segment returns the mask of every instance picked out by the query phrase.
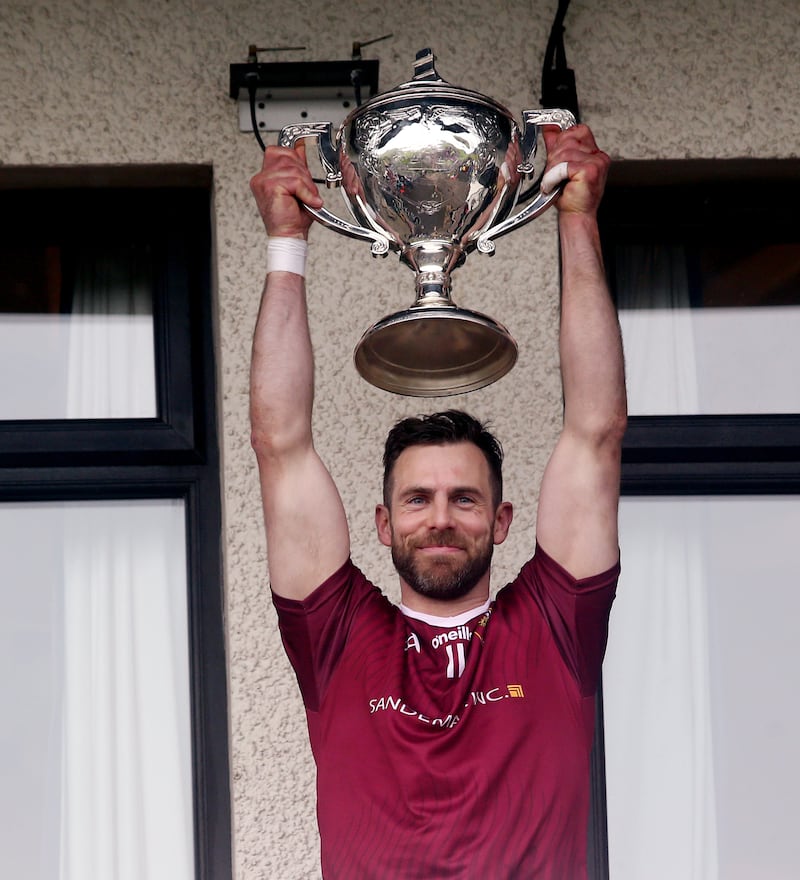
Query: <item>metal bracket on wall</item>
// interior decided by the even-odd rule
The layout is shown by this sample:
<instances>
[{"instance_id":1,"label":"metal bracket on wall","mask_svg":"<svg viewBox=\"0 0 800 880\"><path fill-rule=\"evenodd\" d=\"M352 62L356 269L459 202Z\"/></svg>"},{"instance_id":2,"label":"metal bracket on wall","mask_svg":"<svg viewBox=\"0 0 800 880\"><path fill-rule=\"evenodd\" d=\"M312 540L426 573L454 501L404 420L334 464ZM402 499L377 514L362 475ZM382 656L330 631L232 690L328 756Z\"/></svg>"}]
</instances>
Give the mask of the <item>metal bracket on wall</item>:
<instances>
[{"instance_id":1,"label":"metal bracket on wall","mask_svg":"<svg viewBox=\"0 0 800 880\"><path fill-rule=\"evenodd\" d=\"M238 101L239 129L243 132L253 132L250 102L251 89L255 88L255 118L260 132L275 132L298 122L330 122L337 128L351 110L378 92L379 61L356 58L344 61L300 62L256 62L230 65L230 97Z\"/></svg>"}]
</instances>

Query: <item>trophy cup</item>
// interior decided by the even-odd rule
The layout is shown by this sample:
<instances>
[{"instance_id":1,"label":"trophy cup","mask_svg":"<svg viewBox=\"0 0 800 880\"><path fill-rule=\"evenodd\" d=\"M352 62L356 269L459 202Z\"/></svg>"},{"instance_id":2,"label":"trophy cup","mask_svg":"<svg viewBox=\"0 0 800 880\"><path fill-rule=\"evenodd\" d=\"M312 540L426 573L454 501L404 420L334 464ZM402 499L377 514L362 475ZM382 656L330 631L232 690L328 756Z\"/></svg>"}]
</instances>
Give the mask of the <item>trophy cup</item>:
<instances>
[{"instance_id":1,"label":"trophy cup","mask_svg":"<svg viewBox=\"0 0 800 880\"><path fill-rule=\"evenodd\" d=\"M472 250L491 255L495 250L494 239L539 216L560 195L560 187L544 194L535 181L524 197L527 204L515 213L524 179L533 177L539 127L546 124L566 129L576 123L572 114L564 110L524 110L522 134L510 113L492 98L448 84L438 76L430 48L417 53L413 80L374 97L350 113L334 135L332 123L296 124L281 130L279 145L292 147L300 138L316 138L327 185L339 187L354 223L343 220L325 208L304 207L324 225L341 234L370 241L373 256L385 256L391 248L416 274L416 300L409 308L383 318L364 333L354 352L355 366L364 379L383 390L411 396L432 397L475 390L498 380L514 366L518 347L506 328L490 317L455 305L450 296L450 276Z\"/></svg>"}]
</instances>

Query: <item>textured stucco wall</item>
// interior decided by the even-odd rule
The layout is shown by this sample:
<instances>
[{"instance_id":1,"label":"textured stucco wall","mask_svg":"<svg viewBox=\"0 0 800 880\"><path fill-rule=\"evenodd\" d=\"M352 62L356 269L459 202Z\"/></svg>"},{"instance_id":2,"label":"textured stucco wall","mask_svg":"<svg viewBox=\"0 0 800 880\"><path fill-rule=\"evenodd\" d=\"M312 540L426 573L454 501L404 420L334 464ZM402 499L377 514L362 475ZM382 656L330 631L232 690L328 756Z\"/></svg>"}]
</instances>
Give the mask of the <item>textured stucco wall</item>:
<instances>
[{"instance_id":1,"label":"textured stucco wall","mask_svg":"<svg viewBox=\"0 0 800 880\"><path fill-rule=\"evenodd\" d=\"M518 112L537 105L541 62L556 0L480 0L461 7L411 0L389 6L366 0L347 3L233 0L60 0L21 2L0 3L0 162L5 164L210 163L214 166L221 432L223 451L235 865L238 879L318 877L313 773L299 697L277 636L267 592L258 485L248 438L247 403L249 343L263 278L265 241L247 186L261 159L252 136L238 133L235 104L227 97L229 63L245 61L247 45L306 45L291 60L346 59L352 42L391 33L393 38L364 51L381 60L381 88L407 81L416 49L431 45L445 79L489 94ZM573 0L567 19L567 53L576 75L584 120L592 125L601 144L614 158L796 156L800 124L800 7L795 0L661 0L613 0L603 3ZM319 447L341 488L354 534L354 559L395 595L389 560L372 535L372 512L379 493L380 446L387 427L400 415L431 409L432 404L383 394L358 379L350 363L352 347L367 324L412 302L412 274L395 260L373 261L367 246L317 228L309 268L312 329L318 353L315 423ZM494 582L500 584L518 568L531 547L536 485L559 426L560 398L556 352L557 258L555 218L550 214L500 241L494 261L475 255L454 276L454 297L459 304L489 313L509 326L520 345L520 360L511 374L488 389L432 405L464 405L493 423L507 450L508 498L518 506L511 539L498 551Z\"/></svg>"}]
</instances>

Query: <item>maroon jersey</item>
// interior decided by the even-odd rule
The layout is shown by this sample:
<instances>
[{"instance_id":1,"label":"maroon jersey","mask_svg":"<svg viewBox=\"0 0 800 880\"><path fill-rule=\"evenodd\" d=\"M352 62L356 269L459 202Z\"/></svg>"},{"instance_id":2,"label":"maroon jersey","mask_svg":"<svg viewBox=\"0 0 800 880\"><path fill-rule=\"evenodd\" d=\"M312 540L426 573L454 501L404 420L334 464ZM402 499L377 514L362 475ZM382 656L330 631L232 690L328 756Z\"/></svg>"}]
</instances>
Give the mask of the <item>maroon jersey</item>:
<instances>
[{"instance_id":1,"label":"maroon jersey","mask_svg":"<svg viewBox=\"0 0 800 880\"><path fill-rule=\"evenodd\" d=\"M310 740L317 767L318 813L325 880L446 880L580 880L585 877L591 746L594 723L594 696L600 672L619 567L578 582L539 548L514 581L483 607L453 618L436 618L394 606L349 561L303 602L274 596L284 645L296 672L306 707Z\"/></svg>"}]
</instances>

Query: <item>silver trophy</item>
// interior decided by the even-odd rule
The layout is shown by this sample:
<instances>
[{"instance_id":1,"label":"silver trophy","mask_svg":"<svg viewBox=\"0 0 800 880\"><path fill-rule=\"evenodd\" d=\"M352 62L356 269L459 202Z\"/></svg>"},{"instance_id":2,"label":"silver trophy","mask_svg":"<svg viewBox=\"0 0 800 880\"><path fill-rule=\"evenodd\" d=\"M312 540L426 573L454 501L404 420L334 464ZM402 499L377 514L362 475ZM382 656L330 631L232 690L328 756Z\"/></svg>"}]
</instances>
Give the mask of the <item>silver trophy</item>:
<instances>
[{"instance_id":1,"label":"silver trophy","mask_svg":"<svg viewBox=\"0 0 800 880\"><path fill-rule=\"evenodd\" d=\"M566 129L576 123L572 114L564 110L524 110L522 134L507 108L483 94L452 86L438 76L430 48L417 53L414 79L375 97L349 114L334 135L331 122L291 125L280 131L279 144L292 147L300 138L316 138L327 185L340 187L354 224L324 209L305 208L322 224L342 234L371 242L372 255L385 256L391 248L416 274L416 300L409 308L385 317L365 332L353 353L356 368L367 381L387 391L413 396L430 397L466 392L488 385L508 373L517 359L517 345L506 328L488 316L456 306L450 295L450 275L473 249L493 255L496 238L540 215L559 196L560 188L545 194L536 180L521 198L522 181L533 176L539 126L547 124ZM510 214L524 198L525 206Z\"/></svg>"}]
</instances>

